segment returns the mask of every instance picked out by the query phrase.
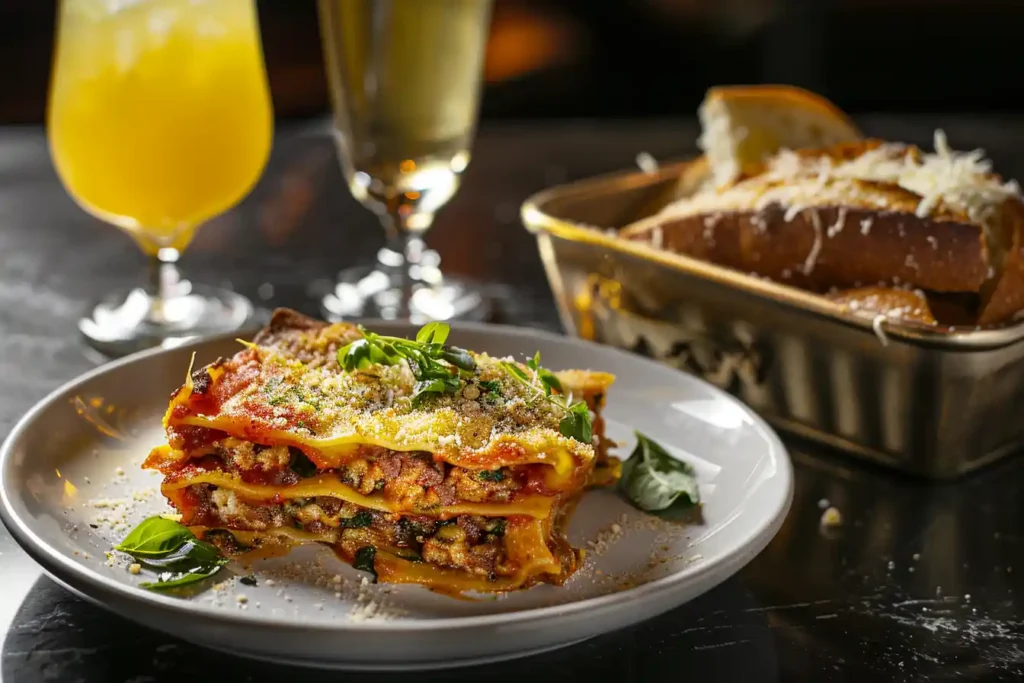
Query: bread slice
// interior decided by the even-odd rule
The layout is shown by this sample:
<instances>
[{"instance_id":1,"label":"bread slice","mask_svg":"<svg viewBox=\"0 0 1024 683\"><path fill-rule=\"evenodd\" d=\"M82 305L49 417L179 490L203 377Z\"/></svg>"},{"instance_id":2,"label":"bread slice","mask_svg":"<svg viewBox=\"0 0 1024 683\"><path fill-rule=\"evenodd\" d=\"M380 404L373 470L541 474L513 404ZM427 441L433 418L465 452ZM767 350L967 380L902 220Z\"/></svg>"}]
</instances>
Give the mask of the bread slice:
<instances>
[{"instance_id":1,"label":"bread slice","mask_svg":"<svg viewBox=\"0 0 1024 683\"><path fill-rule=\"evenodd\" d=\"M940 131L936 134L936 153L925 154L915 147L871 140L815 150L782 151L750 169L750 174L720 189L707 189L668 205L659 214L622 229L622 237L651 242L662 248L820 293L868 286L917 288L931 292L963 292L977 295L976 323L984 326L1005 321L1024 308L1024 210L1019 187L992 174L980 151L967 154L952 152Z\"/></svg>"},{"instance_id":2,"label":"bread slice","mask_svg":"<svg viewBox=\"0 0 1024 683\"><path fill-rule=\"evenodd\" d=\"M861 140L862 136L857 128L842 111L823 97L792 86L781 85L721 86L709 89L698 111L703 130L698 143L709 163L712 183L719 188L737 180L765 158L784 148L793 149L824 147Z\"/></svg>"}]
</instances>

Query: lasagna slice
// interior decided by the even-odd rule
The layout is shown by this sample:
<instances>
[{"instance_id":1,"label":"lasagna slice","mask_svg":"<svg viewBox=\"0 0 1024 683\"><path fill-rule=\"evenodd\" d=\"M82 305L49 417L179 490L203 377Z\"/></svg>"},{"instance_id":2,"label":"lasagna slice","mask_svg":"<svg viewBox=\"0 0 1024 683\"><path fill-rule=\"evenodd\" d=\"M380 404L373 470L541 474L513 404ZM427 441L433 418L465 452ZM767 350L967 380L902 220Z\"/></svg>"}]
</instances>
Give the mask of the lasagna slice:
<instances>
[{"instance_id":1,"label":"lasagna slice","mask_svg":"<svg viewBox=\"0 0 1024 683\"><path fill-rule=\"evenodd\" d=\"M618 462L607 455L600 412L612 375L585 371L551 373L539 367L461 350L461 368L441 360L433 365L448 372L443 391L424 391L416 360L390 358L347 370L341 358L353 343L367 343L372 334L348 323L330 325L281 309L254 341L229 359L222 359L189 374L184 385L173 394L164 421L168 443L153 450L143 466L163 472L162 492L194 532L230 554L269 544L315 542L330 544L342 559L386 582L415 583L446 592L515 590L539 583L562 584L579 566L583 552L570 547L563 532L575 504L586 487L615 482ZM570 400L585 400L589 440L564 433Z\"/></svg>"}]
</instances>

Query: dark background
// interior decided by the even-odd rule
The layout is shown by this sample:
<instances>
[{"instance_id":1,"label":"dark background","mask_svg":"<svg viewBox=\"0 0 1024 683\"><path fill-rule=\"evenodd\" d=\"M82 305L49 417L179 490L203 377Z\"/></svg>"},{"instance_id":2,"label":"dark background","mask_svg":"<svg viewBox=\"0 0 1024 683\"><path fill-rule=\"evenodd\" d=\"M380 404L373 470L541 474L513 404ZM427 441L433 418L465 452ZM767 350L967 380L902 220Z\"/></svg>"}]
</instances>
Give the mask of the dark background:
<instances>
[{"instance_id":1,"label":"dark background","mask_svg":"<svg viewBox=\"0 0 1024 683\"><path fill-rule=\"evenodd\" d=\"M497 0L487 63L483 118L570 117L652 117L692 116L706 88L712 84L774 82L797 84L824 94L852 113L871 111L986 112L1012 113L1024 109L1022 27L1024 23L1024 0ZM269 77L279 117L297 117L324 113L327 105L314 0L258 0ZM56 7L51 0L0 0L0 123L42 123Z\"/></svg>"}]
</instances>

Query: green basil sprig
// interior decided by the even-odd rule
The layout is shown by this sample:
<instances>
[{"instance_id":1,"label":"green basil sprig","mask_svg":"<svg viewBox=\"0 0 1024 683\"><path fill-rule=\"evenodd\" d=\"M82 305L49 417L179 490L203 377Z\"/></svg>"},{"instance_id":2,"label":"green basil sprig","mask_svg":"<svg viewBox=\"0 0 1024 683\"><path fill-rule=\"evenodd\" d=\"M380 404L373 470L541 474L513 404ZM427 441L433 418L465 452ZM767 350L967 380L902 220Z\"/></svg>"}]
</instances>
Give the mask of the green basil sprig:
<instances>
[{"instance_id":1,"label":"green basil sprig","mask_svg":"<svg viewBox=\"0 0 1024 683\"><path fill-rule=\"evenodd\" d=\"M451 326L441 322L431 322L420 328L414 340L380 335L360 327L363 337L338 350L337 359L345 371L369 370L373 365L396 365L404 360L409 366L416 380L412 396L413 404L417 405L429 394L455 394L460 390L466 377L471 377L477 370L476 362L468 351L446 344ZM584 402L571 402L571 396L566 396L559 380L553 372L541 366L539 352L525 363L529 373L517 364L510 362L502 362L503 369L515 379L562 409L565 413L559 424L559 430L565 436L588 444L592 442L592 428L589 411ZM492 380L480 384L490 394L497 394L501 385Z\"/></svg>"},{"instance_id":2,"label":"green basil sprig","mask_svg":"<svg viewBox=\"0 0 1024 683\"><path fill-rule=\"evenodd\" d=\"M635 507L648 512L665 510L678 501L692 506L700 503L698 486L694 470L691 466L675 458L657 443L636 431L637 444L629 458L623 463L621 477L618 484L620 490Z\"/></svg>"},{"instance_id":3,"label":"green basil sprig","mask_svg":"<svg viewBox=\"0 0 1024 683\"><path fill-rule=\"evenodd\" d=\"M223 557L215 546L200 540L185 526L160 516L152 516L143 521L114 549L129 555L146 568L159 572L157 581L140 583L141 587L153 590L171 589L191 584L213 576L229 561Z\"/></svg>"},{"instance_id":4,"label":"green basil sprig","mask_svg":"<svg viewBox=\"0 0 1024 683\"><path fill-rule=\"evenodd\" d=\"M379 335L360 327L363 338L349 344L338 351L337 360L346 371L366 370L376 364L391 366L406 360L416 380L412 400L416 405L428 394L455 394L461 387L463 374L473 374L477 368L476 362L470 353L463 349L445 344L450 332L450 325L432 321L419 330L414 340Z\"/></svg>"},{"instance_id":5,"label":"green basil sprig","mask_svg":"<svg viewBox=\"0 0 1024 683\"><path fill-rule=\"evenodd\" d=\"M538 351L534 357L528 360L526 366L532 373L533 377L514 362L503 361L502 365L509 374L521 384L536 393L537 398L542 397L563 410L564 414L559 423L559 432L565 436L587 444L592 444L593 434L589 408L584 401L572 402L572 395L566 395L559 380L554 373L540 365L540 354Z\"/></svg>"}]
</instances>

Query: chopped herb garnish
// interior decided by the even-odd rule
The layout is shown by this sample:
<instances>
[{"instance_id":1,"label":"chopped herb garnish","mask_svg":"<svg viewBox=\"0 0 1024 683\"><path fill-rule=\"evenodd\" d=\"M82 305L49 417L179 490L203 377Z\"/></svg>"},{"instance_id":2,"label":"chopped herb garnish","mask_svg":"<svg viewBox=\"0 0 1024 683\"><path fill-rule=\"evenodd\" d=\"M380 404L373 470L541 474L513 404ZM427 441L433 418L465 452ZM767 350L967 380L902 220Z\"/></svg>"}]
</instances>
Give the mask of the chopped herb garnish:
<instances>
[{"instance_id":1,"label":"chopped herb garnish","mask_svg":"<svg viewBox=\"0 0 1024 683\"><path fill-rule=\"evenodd\" d=\"M493 520L492 520L487 529L488 534L500 537L504 535L506 528L506 520L502 518L498 518Z\"/></svg>"},{"instance_id":2,"label":"chopped herb garnish","mask_svg":"<svg viewBox=\"0 0 1024 683\"><path fill-rule=\"evenodd\" d=\"M500 397L501 393L501 383L495 380L480 380L478 383L481 388L485 390L485 392L495 398Z\"/></svg>"},{"instance_id":3,"label":"chopped herb garnish","mask_svg":"<svg viewBox=\"0 0 1024 683\"><path fill-rule=\"evenodd\" d=\"M451 328L445 323L433 322L422 327L414 340L379 335L360 327L364 337L340 349L337 355L338 361L346 371L366 370L376 364L391 366L405 360L417 380L412 397L414 405L418 405L426 396L433 394L456 394L463 383L462 373L473 373L477 370L476 362L468 351L457 347L445 345Z\"/></svg>"},{"instance_id":4,"label":"chopped herb garnish","mask_svg":"<svg viewBox=\"0 0 1024 683\"><path fill-rule=\"evenodd\" d=\"M422 327L417 333L416 338L416 342L423 344L429 344L434 343L439 344L443 344L446 340L450 332L450 328L447 324L440 322L430 322Z\"/></svg>"},{"instance_id":5,"label":"chopped herb garnish","mask_svg":"<svg viewBox=\"0 0 1024 683\"><path fill-rule=\"evenodd\" d=\"M559 380L553 373L540 365L540 356L539 352L525 364L532 371L533 377L515 363L506 361L501 364L510 375L526 387L536 393L535 398L544 398L565 412L559 423L559 432L565 436L587 444L592 444L593 435L589 408L584 401L573 402L571 395L565 395Z\"/></svg>"},{"instance_id":6,"label":"chopped herb garnish","mask_svg":"<svg viewBox=\"0 0 1024 683\"><path fill-rule=\"evenodd\" d=\"M362 528L370 526L373 520L372 513L368 510L362 510L351 517L339 519L339 526L342 528Z\"/></svg>"},{"instance_id":7,"label":"chopped herb garnish","mask_svg":"<svg viewBox=\"0 0 1024 683\"><path fill-rule=\"evenodd\" d=\"M587 444L592 443L593 438L589 407L581 401L570 406L559 423L559 431L565 436Z\"/></svg>"},{"instance_id":8,"label":"chopped herb garnish","mask_svg":"<svg viewBox=\"0 0 1024 683\"><path fill-rule=\"evenodd\" d=\"M249 586L257 586L258 582L256 578L253 574L249 574L244 576L239 579L240 583Z\"/></svg>"},{"instance_id":9,"label":"chopped herb garnish","mask_svg":"<svg viewBox=\"0 0 1024 683\"><path fill-rule=\"evenodd\" d=\"M623 464L619 488L634 506L645 511L663 511L679 500L687 505L695 505L700 502L698 486L693 467L675 458L657 443L637 432L637 444L631 455Z\"/></svg>"},{"instance_id":10,"label":"chopped herb garnish","mask_svg":"<svg viewBox=\"0 0 1024 683\"><path fill-rule=\"evenodd\" d=\"M485 481L496 482L500 482L505 478L501 469L490 471L478 471L476 475L478 479Z\"/></svg>"},{"instance_id":11,"label":"chopped herb garnish","mask_svg":"<svg viewBox=\"0 0 1024 683\"><path fill-rule=\"evenodd\" d=\"M119 544L113 549L128 554L146 568L159 571L157 581L140 583L141 587L153 590L176 588L197 582L216 574L228 561L215 546L200 540L185 526L160 516L153 516L143 521Z\"/></svg>"},{"instance_id":12,"label":"chopped herb garnish","mask_svg":"<svg viewBox=\"0 0 1024 683\"><path fill-rule=\"evenodd\" d=\"M560 393L564 393L560 382L555 374L540 365L540 354L538 351L533 358L528 360L526 364L538 377L544 386L545 393L550 396L554 390Z\"/></svg>"},{"instance_id":13,"label":"chopped herb garnish","mask_svg":"<svg viewBox=\"0 0 1024 683\"><path fill-rule=\"evenodd\" d=\"M378 576L375 567L376 548L373 546L365 546L360 548L356 551L352 565L355 569L368 572L373 576L372 582L376 584Z\"/></svg>"},{"instance_id":14,"label":"chopped herb garnish","mask_svg":"<svg viewBox=\"0 0 1024 683\"><path fill-rule=\"evenodd\" d=\"M503 367L517 379L528 384L530 383L530 377L525 371L516 364L512 362L503 362Z\"/></svg>"},{"instance_id":15,"label":"chopped herb garnish","mask_svg":"<svg viewBox=\"0 0 1024 683\"><path fill-rule=\"evenodd\" d=\"M318 470L317 466L299 449L295 447L289 447L289 451L291 458L289 467L297 474L301 477L306 478L312 477L316 475Z\"/></svg>"},{"instance_id":16,"label":"chopped herb garnish","mask_svg":"<svg viewBox=\"0 0 1024 683\"><path fill-rule=\"evenodd\" d=\"M414 405L418 406L426 395L431 394L456 393L461 383L457 376L450 376L443 378L438 378L421 380L416 382L411 398Z\"/></svg>"}]
</instances>

